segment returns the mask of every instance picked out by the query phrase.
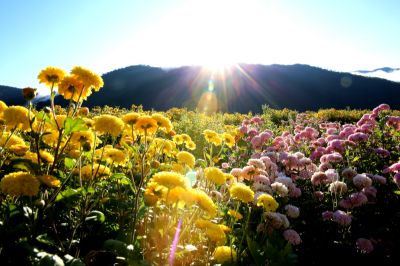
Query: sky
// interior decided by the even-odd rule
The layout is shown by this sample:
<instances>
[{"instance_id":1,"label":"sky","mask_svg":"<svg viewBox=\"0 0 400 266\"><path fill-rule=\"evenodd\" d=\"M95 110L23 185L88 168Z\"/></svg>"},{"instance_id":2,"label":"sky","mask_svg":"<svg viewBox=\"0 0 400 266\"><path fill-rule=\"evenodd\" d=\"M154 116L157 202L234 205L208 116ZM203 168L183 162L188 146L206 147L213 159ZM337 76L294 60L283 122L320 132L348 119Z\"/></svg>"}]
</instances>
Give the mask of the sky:
<instances>
[{"instance_id":1,"label":"sky","mask_svg":"<svg viewBox=\"0 0 400 266\"><path fill-rule=\"evenodd\" d=\"M400 0L339 0L331 1L309 0L144 0L0 0L0 85L42 88L36 78L40 70L48 66L60 67L68 71L77 64L101 74L123 67L140 64L165 67L173 67L185 65L202 65L212 68L237 63L280 64L307 64L338 71L368 70L383 67L400 67L400 15Z\"/></svg>"}]
</instances>

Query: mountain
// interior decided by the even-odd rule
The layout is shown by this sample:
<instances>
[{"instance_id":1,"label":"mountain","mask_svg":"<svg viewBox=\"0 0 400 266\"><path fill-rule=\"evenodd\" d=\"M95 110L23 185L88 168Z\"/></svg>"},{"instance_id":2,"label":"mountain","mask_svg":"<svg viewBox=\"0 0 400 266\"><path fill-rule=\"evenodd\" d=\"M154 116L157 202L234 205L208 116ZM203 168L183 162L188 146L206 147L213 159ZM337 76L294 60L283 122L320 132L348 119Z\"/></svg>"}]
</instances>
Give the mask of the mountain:
<instances>
[{"instance_id":1,"label":"mountain","mask_svg":"<svg viewBox=\"0 0 400 266\"><path fill-rule=\"evenodd\" d=\"M372 70L359 70L352 72L353 74L365 76L370 77L376 77L385 79L397 82L400 82L400 68L396 68L384 67L383 68L379 68Z\"/></svg>"},{"instance_id":2,"label":"mountain","mask_svg":"<svg viewBox=\"0 0 400 266\"><path fill-rule=\"evenodd\" d=\"M8 86L4 86L0 85L0 100L1 100L9 105L24 105L26 102L23 97L22 94L21 89L13 87Z\"/></svg>"},{"instance_id":3,"label":"mountain","mask_svg":"<svg viewBox=\"0 0 400 266\"><path fill-rule=\"evenodd\" d=\"M94 92L83 105L88 107L109 105L130 108L132 104L141 105L146 109L164 110L174 107L185 107L192 109L210 110L217 106L217 110L224 111L246 113L250 111L258 113L262 111L262 105L268 105L273 108L288 108L300 111L311 110L317 110L321 108L330 108L343 109L348 107L357 109L372 108L381 103L387 103L393 108L400 109L400 101L398 97L400 90L400 83L382 79L331 71L306 65L259 65L241 64L236 67L213 73L205 68L195 66L166 69L142 65L137 65L115 70L103 75L105 86L98 92ZM59 96L56 99L56 104L66 105L68 103ZM47 106L49 102L40 102L37 107Z\"/></svg>"}]
</instances>

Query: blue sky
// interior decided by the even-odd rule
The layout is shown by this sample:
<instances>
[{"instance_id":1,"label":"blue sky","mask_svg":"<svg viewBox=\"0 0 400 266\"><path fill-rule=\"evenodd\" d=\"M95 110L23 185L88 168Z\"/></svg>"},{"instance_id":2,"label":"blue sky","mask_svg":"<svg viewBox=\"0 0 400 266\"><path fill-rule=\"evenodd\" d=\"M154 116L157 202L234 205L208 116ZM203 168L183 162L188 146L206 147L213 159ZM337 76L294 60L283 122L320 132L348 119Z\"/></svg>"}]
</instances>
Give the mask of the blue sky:
<instances>
[{"instance_id":1,"label":"blue sky","mask_svg":"<svg viewBox=\"0 0 400 266\"><path fill-rule=\"evenodd\" d=\"M35 79L39 71L48 66L57 66L69 71L74 65L81 65L102 74L115 69L137 64L145 64L165 67L200 64L212 67L240 62L244 63L283 64L303 63L334 70L347 71L378 68L383 66L400 67L400 37L398 33L400 24L400 0L342 0L328 1L306 0L230 0L145 0L141 1L129 0L71 0L67 1L33 0L0 0L0 84L19 87L41 87Z\"/></svg>"}]
</instances>

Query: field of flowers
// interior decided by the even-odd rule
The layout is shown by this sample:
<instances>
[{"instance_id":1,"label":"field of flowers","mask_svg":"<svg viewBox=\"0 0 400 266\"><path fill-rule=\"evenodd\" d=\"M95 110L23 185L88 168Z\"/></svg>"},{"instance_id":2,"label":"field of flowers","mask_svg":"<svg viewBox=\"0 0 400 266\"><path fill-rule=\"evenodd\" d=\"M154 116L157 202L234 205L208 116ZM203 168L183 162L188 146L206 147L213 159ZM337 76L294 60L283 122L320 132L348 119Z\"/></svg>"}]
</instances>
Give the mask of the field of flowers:
<instances>
[{"instance_id":1,"label":"field of flowers","mask_svg":"<svg viewBox=\"0 0 400 266\"><path fill-rule=\"evenodd\" d=\"M136 105L129 110L106 107L90 110L84 107L84 102L90 94L102 88L103 82L100 76L82 67L76 67L68 74L59 68L49 67L40 72L37 79L51 90L51 105L38 111L32 104L36 91L31 88L22 89L27 106L8 106L0 100L0 265L283 265L327 265L332 264L396 265L400 243L400 116L385 103L372 110L354 111L322 110L318 112L299 113L289 110L274 110L264 106L263 114L207 114L175 108L166 112L146 111ZM71 102L65 110L53 104L56 92Z\"/></svg>"}]
</instances>

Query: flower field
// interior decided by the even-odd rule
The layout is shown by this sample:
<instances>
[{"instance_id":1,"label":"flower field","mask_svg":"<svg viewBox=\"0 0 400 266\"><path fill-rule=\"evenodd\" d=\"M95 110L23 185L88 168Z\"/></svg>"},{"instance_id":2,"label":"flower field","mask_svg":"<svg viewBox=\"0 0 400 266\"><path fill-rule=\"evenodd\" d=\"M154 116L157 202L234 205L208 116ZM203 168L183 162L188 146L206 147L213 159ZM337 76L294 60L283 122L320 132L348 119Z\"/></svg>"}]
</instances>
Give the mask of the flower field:
<instances>
[{"instance_id":1,"label":"flower field","mask_svg":"<svg viewBox=\"0 0 400 266\"><path fill-rule=\"evenodd\" d=\"M8 106L0 100L0 265L293 265L322 265L344 263L394 265L399 256L397 249L400 245L400 113L383 104L372 110L357 111L323 110L316 112L299 113L289 110L275 110L265 107L262 114L207 114L175 108L165 112L145 111L136 105L129 110L106 107L90 110L84 106L85 100L104 86L100 76L82 67L74 67L68 75L63 69L49 67L39 72L38 79L51 90L51 105L37 111L32 103L36 89L25 88L22 96L28 101L26 106ZM56 92L71 102L67 109L53 105Z\"/></svg>"}]
</instances>

